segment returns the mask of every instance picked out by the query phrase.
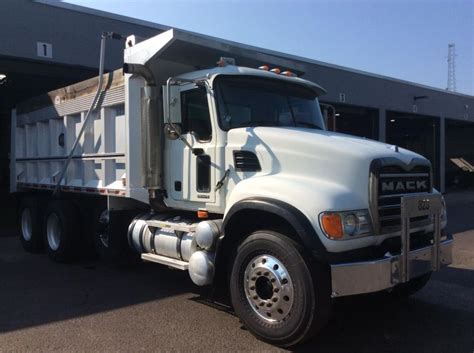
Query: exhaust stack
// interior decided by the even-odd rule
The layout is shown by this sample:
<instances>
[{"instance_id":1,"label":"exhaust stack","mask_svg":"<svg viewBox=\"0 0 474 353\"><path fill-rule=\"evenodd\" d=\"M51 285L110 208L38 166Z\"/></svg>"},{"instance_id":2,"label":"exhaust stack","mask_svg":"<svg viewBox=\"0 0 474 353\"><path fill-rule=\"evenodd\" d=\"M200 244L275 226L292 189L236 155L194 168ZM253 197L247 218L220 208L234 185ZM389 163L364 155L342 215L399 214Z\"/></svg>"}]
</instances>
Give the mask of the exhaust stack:
<instances>
[{"instance_id":1,"label":"exhaust stack","mask_svg":"<svg viewBox=\"0 0 474 353\"><path fill-rule=\"evenodd\" d=\"M141 141L142 161L142 185L150 191L152 196L155 190L163 190L163 133L162 102L156 86L156 82L152 71L144 65L138 64L124 64L123 69L124 73L133 74L145 78L146 86L142 88L141 97L141 123L142 137Z\"/></svg>"}]
</instances>

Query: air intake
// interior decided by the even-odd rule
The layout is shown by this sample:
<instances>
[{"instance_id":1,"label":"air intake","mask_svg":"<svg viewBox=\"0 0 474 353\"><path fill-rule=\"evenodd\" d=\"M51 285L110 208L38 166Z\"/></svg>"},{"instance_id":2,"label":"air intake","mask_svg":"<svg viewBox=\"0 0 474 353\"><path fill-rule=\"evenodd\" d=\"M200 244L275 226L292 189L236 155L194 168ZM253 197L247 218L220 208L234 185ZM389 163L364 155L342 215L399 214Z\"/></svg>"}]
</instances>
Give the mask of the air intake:
<instances>
[{"instance_id":1,"label":"air intake","mask_svg":"<svg viewBox=\"0 0 474 353\"><path fill-rule=\"evenodd\" d=\"M234 165L236 170L239 171L250 172L254 172L261 171L261 167L258 159L254 152L247 151L233 151L234 159Z\"/></svg>"}]
</instances>

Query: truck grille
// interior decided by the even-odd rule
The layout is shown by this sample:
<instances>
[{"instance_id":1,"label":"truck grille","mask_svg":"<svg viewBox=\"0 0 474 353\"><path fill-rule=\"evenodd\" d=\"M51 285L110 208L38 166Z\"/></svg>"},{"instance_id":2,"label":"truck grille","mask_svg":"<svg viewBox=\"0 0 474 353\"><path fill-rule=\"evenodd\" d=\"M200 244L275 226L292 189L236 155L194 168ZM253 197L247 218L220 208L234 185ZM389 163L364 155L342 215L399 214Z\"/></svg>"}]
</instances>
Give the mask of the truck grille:
<instances>
[{"instance_id":1,"label":"truck grille","mask_svg":"<svg viewBox=\"0 0 474 353\"><path fill-rule=\"evenodd\" d=\"M403 168L398 166L384 166L379 171L378 177L377 194L378 196L377 201L378 217L381 233L399 230L401 225L401 197L406 194L417 193L426 193L431 192L430 166L416 166L407 171ZM415 222L429 221L428 216L414 218L410 221Z\"/></svg>"}]
</instances>

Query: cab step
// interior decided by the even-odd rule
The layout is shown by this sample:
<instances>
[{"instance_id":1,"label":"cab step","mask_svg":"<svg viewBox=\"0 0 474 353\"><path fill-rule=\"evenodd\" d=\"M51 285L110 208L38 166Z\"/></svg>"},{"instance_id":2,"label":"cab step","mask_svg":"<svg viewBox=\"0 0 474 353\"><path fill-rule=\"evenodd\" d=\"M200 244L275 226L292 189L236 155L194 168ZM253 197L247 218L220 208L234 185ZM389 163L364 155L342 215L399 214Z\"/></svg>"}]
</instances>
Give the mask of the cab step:
<instances>
[{"instance_id":1,"label":"cab step","mask_svg":"<svg viewBox=\"0 0 474 353\"><path fill-rule=\"evenodd\" d=\"M141 258L145 261L157 263L165 265L169 267L185 271L187 271L189 266L188 262L183 261L159 255L148 253L144 253L146 254L141 254Z\"/></svg>"}]
</instances>

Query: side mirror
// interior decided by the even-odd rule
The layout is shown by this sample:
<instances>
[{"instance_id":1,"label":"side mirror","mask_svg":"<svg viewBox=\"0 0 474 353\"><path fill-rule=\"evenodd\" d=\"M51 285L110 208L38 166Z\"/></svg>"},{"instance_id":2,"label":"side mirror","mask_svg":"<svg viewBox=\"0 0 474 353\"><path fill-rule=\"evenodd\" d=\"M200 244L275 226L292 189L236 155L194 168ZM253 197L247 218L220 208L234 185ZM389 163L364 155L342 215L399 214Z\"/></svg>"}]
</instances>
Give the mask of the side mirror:
<instances>
[{"instance_id":1,"label":"side mirror","mask_svg":"<svg viewBox=\"0 0 474 353\"><path fill-rule=\"evenodd\" d=\"M164 119L164 123L167 124L170 122L174 124L179 124L182 122L181 115L180 86L173 84L168 80L167 85L163 87L163 97Z\"/></svg>"},{"instance_id":2,"label":"side mirror","mask_svg":"<svg viewBox=\"0 0 474 353\"><path fill-rule=\"evenodd\" d=\"M337 116L336 112L335 107L329 104L321 103L320 104L323 116L327 130L332 131L336 131L337 121Z\"/></svg>"}]
</instances>

